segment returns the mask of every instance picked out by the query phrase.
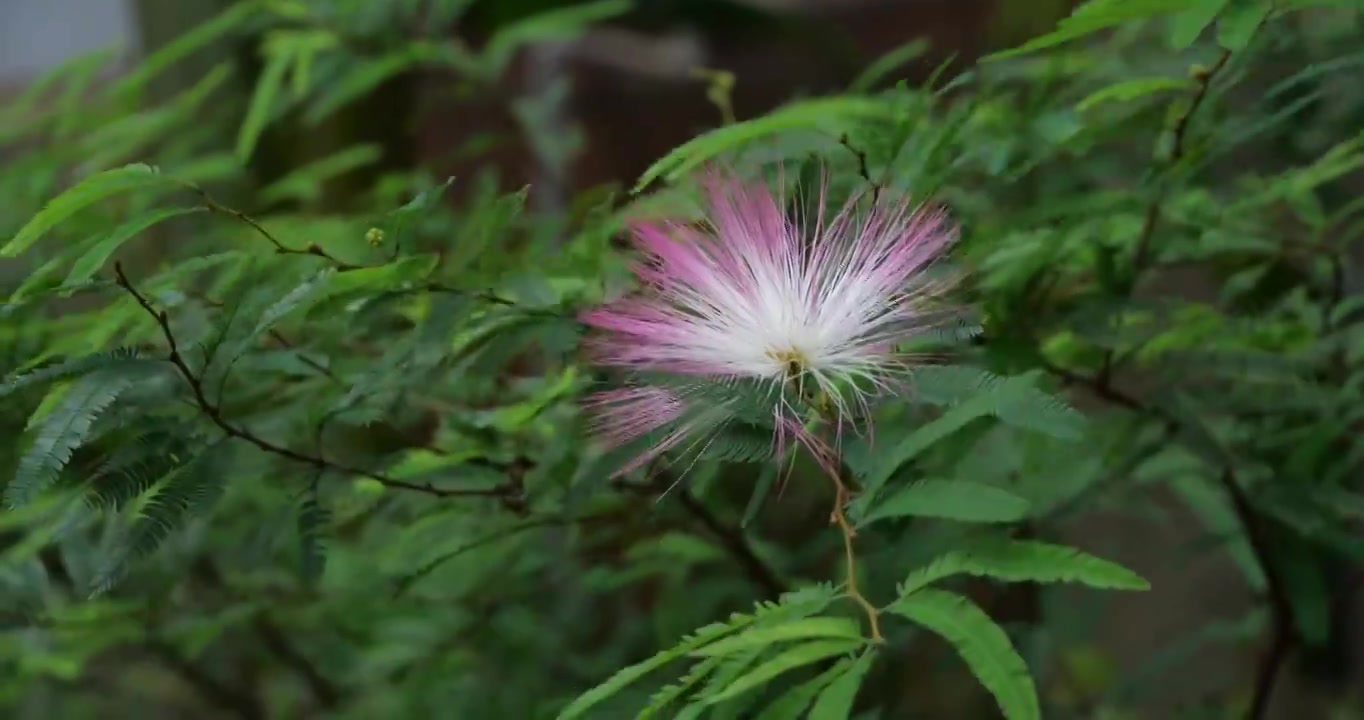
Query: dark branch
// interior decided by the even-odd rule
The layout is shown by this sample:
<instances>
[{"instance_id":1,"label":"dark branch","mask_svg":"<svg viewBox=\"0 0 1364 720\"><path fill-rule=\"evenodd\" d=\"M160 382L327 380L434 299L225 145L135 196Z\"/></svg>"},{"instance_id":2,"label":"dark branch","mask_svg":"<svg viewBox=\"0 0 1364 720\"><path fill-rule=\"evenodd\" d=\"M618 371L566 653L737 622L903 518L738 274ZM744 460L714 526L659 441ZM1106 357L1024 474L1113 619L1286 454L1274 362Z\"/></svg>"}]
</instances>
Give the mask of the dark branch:
<instances>
[{"instance_id":1,"label":"dark branch","mask_svg":"<svg viewBox=\"0 0 1364 720\"><path fill-rule=\"evenodd\" d=\"M320 706L329 709L338 707L342 698L342 692L328 679L296 648L283 630L272 621L267 610L262 609L253 621L253 627L268 651L301 677L308 686ZM216 564L207 555L197 559L192 566L193 575L208 588L216 592L240 599L228 584Z\"/></svg>"},{"instance_id":2,"label":"dark branch","mask_svg":"<svg viewBox=\"0 0 1364 720\"><path fill-rule=\"evenodd\" d=\"M386 487L413 491L444 498L459 497L483 497L499 499L506 506L519 512L524 512L523 479L530 466L530 462L522 458L505 465L489 460L477 460L470 463L503 470L507 476L506 482L487 488L439 488L429 483L417 483L395 479L381 473L330 461L315 455L306 454L272 442L228 421L219 406L208 398L201 380L189 366L181 353L166 312L158 310L129 281L120 264L115 263L116 283L132 296L141 307L155 319L169 348L168 360L190 388L195 403L203 414L228 436L244 441L263 451L321 470L327 470L347 476L359 476L375 480Z\"/></svg>"},{"instance_id":3,"label":"dark branch","mask_svg":"<svg viewBox=\"0 0 1364 720\"><path fill-rule=\"evenodd\" d=\"M255 219L243 212L223 205L214 200L206 191L196 185L187 183L186 186L196 194L207 209L212 212L229 216L248 226L273 245L277 254L310 255L326 259L342 271L355 270L363 267L342 261L328 253L316 243L312 243L301 249L286 246Z\"/></svg>"},{"instance_id":4,"label":"dark branch","mask_svg":"<svg viewBox=\"0 0 1364 720\"><path fill-rule=\"evenodd\" d=\"M194 192L209 211L229 216L248 226L273 246L277 254L294 255L307 255L321 258L329 262L340 272L374 268L380 266L349 263L334 256L314 242L302 248L294 248L286 245L270 232L258 221L244 212L222 205L215 200L204 190L196 185L186 184L188 188ZM477 298L493 304L513 306L518 303L489 291L471 291L431 282L407 291L394 291L396 295L408 292L435 292L455 294Z\"/></svg>"},{"instance_id":5,"label":"dark branch","mask_svg":"<svg viewBox=\"0 0 1364 720\"><path fill-rule=\"evenodd\" d=\"M256 634L260 637L267 650L304 680L312 694L322 708L331 710L338 707L343 694L333 683L320 673L310 660L298 650L280 628L264 615L259 615L253 623Z\"/></svg>"},{"instance_id":6,"label":"dark branch","mask_svg":"<svg viewBox=\"0 0 1364 720\"><path fill-rule=\"evenodd\" d=\"M259 700L247 692L230 687L184 657L173 647L161 641L149 640L144 647L164 665L197 691L207 701L245 720L261 720L267 716Z\"/></svg>"},{"instance_id":7,"label":"dark branch","mask_svg":"<svg viewBox=\"0 0 1364 720\"><path fill-rule=\"evenodd\" d=\"M1196 89L1188 107L1176 120L1172 133L1172 147L1166 169L1172 168L1184 158L1187 151L1187 137L1192 118L1203 103L1217 74L1225 67L1231 56L1230 50L1223 50L1212 67L1195 73ZM1122 291L1130 296L1140 276L1150 265L1154 238L1163 213L1163 206L1168 194L1168 184L1161 179L1155 196L1147 207L1137 239L1130 273ZM1117 364L1114 351L1110 348L1104 352L1098 376L1099 384L1106 386L1110 384L1113 371Z\"/></svg>"},{"instance_id":8,"label":"dark branch","mask_svg":"<svg viewBox=\"0 0 1364 720\"><path fill-rule=\"evenodd\" d=\"M1185 157L1187 150L1187 137L1192 118L1204 102L1213 80L1219 72L1225 68L1231 56L1231 50L1223 50L1212 67L1195 73L1196 89L1188 108L1177 120L1173 129L1171 153L1168 165L1174 166ZM1147 209L1144 221L1139 234L1133 262L1134 268L1134 276L1142 271L1150 261L1151 248L1156 230L1162 214L1164 201L1166 196L1166 188L1162 187Z\"/></svg>"},{"instance_id":9,"label":"dark branch","mask_svg":"<svg viewBox=\"0 0 1364 720\"><path fill-rule=\"evenodd\" d=\"M1221 477L1221 483L1231 498L1234 510L1245 530L1248 542L1265 575L1271 613L1271 642L1261 659L1255 678L1254 694L1246 720L1261 720L1267 716L1278 677L1292 650L1295 641L1292 611L1286 584L1276 564L1268 560L1271 554L1268 532L1230 468L1226 468Z\"/></svg>"},{"instance_id":10,"label":"dark branch","mask_svg":"<svg viewBox=\"0 0 1364 720\"><path fill-rule=\"evenodd\" d=\"M858 174L872 189L872 205L878 205L882 189L881 184L872 179L869 170L868 160L866 152L852 144L848 136L845 134L840 136L839 143L852 154L858 160Z\"/></svg>"},{"instance_id":11,"label":"dark branch","mask_svg":"<svg viewBox=\"0 0 1364 720\"><path fill-rule=\"evenodd\" d=\"M743 570L752 583L761 589L766 597L776 598L789 589L776 572L755 552L741 529L725 523L713 513L688 488L679 488L675 491L683 509L704 527ZM655 470L652 484L634 484L621 480L614 481L613 487L618 490L637 494L650 495L666 491L671 484L665 473Z\"/></svg>"},{"instance_id":12,"label":"dark branch","mask_svg":"<svg viewBox=\"0 0 1364 720\"><path fill-rule=\"evenodd\" d=\"M740 564L753 582L763 590L766 596L774 599L788 590L785 583L777 576L776 572L761 559L752 548L742 530L724 523L707 508L702 501L686 489L680 489L678 493L679 502L686 511L700 522L710 533L714 535L735 561Z\"/></svg>"}]
</instances>

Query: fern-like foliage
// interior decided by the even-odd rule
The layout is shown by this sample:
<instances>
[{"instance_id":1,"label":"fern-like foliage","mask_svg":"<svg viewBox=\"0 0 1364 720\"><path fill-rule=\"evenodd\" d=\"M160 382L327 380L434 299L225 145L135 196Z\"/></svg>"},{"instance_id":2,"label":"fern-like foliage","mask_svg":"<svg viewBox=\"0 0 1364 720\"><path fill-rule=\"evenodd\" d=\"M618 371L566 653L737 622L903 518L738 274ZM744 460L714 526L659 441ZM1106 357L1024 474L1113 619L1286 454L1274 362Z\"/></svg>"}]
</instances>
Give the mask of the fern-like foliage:
<instances>
[{"instance_id":1,"label":"fern-like foliage","mask_svg":"<svg viewBox=\"0 0 1364 720\"><path fill-rule=\"evenodd\" d=\"M302 575L309 580L315 580L321 576L325 568L326 550L324 539L327 527L330 521L330 512L323 506L318 483L316 478L309 486L300 505L297 520L297 526L300 545Z\"/></svg>"},{"instance_id":2,"label":"fern-like foliage","mask_svg":"<svg viewBox=\"0 0 1364 720\"><path fill-rule=\"evenodd\" d=\"M900 469L936 443L953 434L979 418L992 417L1011 426L1068 439L1078 438L1083 431L1084 419L1079 413L1057 398L1036 388L1034 374L1003 378L987 371L961 366L944 365L919 367L913 374L912 395L916 400L946 408L939 417L909 430L891 447L873 449L864 443L851 443L846 458L851 468L867 489L860 503L867 508L881 489Z\"/></svg>"},{"instance_id":3,"label":"fern-like foliage","mask_svg":"<svg viewBox=\"0 0 1364 720\"><path fill-rule=\"evenodd\" d=\"M64 380L79 376L98 369L114 370L117 365L139 365L139 352L134 348L116 348L108 351L103 351L64 360L50 364L40 368L12 375L0 381L0 399L37 385Z\"/></svg>"},{"instance_id":4,"label":"fern-like foliage","mask_svg":"<svg viewBox=\"0 0 1364 720\"><path fill-rule=\"evenodd\" d=\"M1130 590L1146 590L1150 585L1135 573L1115 563L1092 556L1074 548L1037 541L992 538L970 542L961 549L949 552L910 574L897 590L901 596L906 596L932 583L957 574L965 574L993 578L1010 582L1073 582L1101 589Z\"/></svg>"},{"instance_id":5,"label":"fern-like foliage","mask_svg":"<svg viewBox=\"0 0 1364 720\"><path fill-rule=\"evenodd\" d=\"M87 488L86 499L92 508L117 511L150 489L160 480L193 459L193 441L182 436L160 431L155 431L138 435L117 447L91 475L86 484Z\"/></svg>"},{"instance_id":6,"label":"fern-like foliage","mask_svg":"<svg viewBox=\"0 0 1364 720\"><path fill-rule=\"evenodd\" d=\"M1026 663L1013 648L1006 634L978 607L965 597L943 590L928 588L919 590L891 606L889 610L941 636L954 647L979 681L995 698L1001 710L1009 720L1038 720L1042 716L1036 688Z\"/></svg>"},{"instance_id":7,"label":"fern-like foliage","mask_svg":"<svg viewBox=\"0 0 1364 720\"><path fill-rule=\"evenodd\" d=\"M993 694L1008 720L1028 720L1042 716L1036 690L1027 666L1012 646L1006 634L981 609L960 595L931 587L933 583L960 574L980 576L1011 582L1073 582L1104 589L1146 590L1149 584L1126 568L1072 548L1036 541L1019 541L987 536L939 557L911 573L898 587L899 598L886 609L938 634L954 646L981 683Z\"/></svg>"},{"instance_id":8,"label":"fern-like foliage","mask_svg":"<svg viewBox=\"0 0 1364 720\"><path fill-rule=\"evenodd\" d=\"M640 663L623 669L603 683L581 695L558 714L559 720L581 717L589 710L649 673L685 656L705 650L704 656L710 658L724 658L735 652L764 649L770 642L819 636L823 633L836 632L846 634L848 623L816 623L810 626L807 619L826 608L838 596L829 586L815 586L786 594L776 602L759 603L751 614L734 614L725 622L705 626L672 647ZM721 645L727 638L734 641L727 645ZM718 669L722 663L711 664Z\"/></svg>"},{"instance_id":9,"label":"fern-like foliage","mask_svg":"<svg viewBox=\"0 0 1364 720\"><path fill-rule=\"evenodd\" d=\"M110 407L121 394L133 385L137 377L124 371L110 369L93 372L49 393L38 413L30 421L31 441L21 458L13 478L5 489L5 503L11 507L21 506L31 501L40 493L55 483L61 470L70 460L74 450L86 440L98 416Z\"/></svg>"},{"instance_id":10,"label":"fern-like foliage","mask_svg":"<svg viewBox=\"0 0 1364 720\"><path fill-rule=\"evenodd\" d=\"M176 469L155 487L154 493L144 504L134 520L125 540L94 579L90 591L92 595L101 595L114 586L126 572L130 564L155 552L169 536L190 520L208 515L224 491L227 478L223 471L232 457L234 445L226 441L219 441L201 450L193 459Z\"/></svg>"}]
</instances>

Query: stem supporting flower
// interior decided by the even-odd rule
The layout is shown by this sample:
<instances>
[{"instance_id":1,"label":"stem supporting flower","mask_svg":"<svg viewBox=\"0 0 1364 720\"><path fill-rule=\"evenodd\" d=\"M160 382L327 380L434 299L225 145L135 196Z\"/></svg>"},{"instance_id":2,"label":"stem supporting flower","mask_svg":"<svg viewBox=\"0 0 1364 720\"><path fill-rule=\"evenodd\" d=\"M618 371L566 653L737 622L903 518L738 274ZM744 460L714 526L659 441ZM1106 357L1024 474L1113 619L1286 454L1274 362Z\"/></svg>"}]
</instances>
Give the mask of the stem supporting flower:
<instances>
[{"instance_id":1,"label":"stem supporting flower","mask_svg":"<svg viewBox=\"0 0 1364 720\"><path fill-rule=\"evenodd\" d=\"M829 521L840 529L844 551L846 596L862 608L867 617L872 643L884 643L879 624L880 610L862 593L857 579L854 541L856 530L846 514L846 507L851 499L851 492L843 478L843 463L836 453L832 453L825 469L834 485L835 496ZM807 398L814 410L811 420L805 429L813 434L815 427L822 423L833 427L838 419L831 417L833 407L827 394L821 390Z\"/></svg>"},{"instance_id":2,"label":"stem supporting flower","mask_svg":"<svg viewBox=\"0 0 1364 720\"><path fill-rule=\"evenodd\" d=\"M846 595L863 609L867 618L873 643L884 643L880 628L878 608L861 592L856 575L856 560L854 548L855 529L847 517L845 508L851 496L847 486L837 474L830 475L835 484L835 497L833 509L831 513L831 523L837 525L842 535L845 558L845 573Z\"/></svg>"}]
</instances>

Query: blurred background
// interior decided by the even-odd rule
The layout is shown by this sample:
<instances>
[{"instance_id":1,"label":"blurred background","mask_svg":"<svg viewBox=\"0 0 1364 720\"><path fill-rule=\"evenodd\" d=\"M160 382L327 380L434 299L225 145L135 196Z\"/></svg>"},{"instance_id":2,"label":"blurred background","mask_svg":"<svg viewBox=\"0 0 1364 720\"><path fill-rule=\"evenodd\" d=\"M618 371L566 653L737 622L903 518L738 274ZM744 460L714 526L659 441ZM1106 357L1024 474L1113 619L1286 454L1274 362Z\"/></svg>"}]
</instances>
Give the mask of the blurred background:
<instances>
[{"instance_id":1,"label":"blurred background","mask_svg":"<svg viewBox=\"0 0 1364 720\"><path fill-rule=\"evenodd\" d=\"M987 49L1004 47L1049 29L1074 6L1070 0L641 0L628 15L568 40L539 43L518 53L494 87L473 91L451 85L448 77L402 77L381 88L338 125L361 125L335 141L382 140L387 163L398 167L418 159L440 172L463 176L459 155L477 155L477 167L497 166L507 187L534 182L536 202L553 204L599 184L628 182L673 147L722 121L725 111L740 119L753 117L791 99L843 88L873 60L915 38L926 39L925 53L902 69L906 80L921 81L948 57L964 68ZM107 73L115 73L222 11L230 3L213 0L7 0L0 10L0 92L16 94L33 78L83 53L99 50L113 53ZM501 25L559 3L530 0L466 3L473 8L451 31L476 47ZM194 83L221 58L201 55L169 72L158 90L168 97ZM551 147L532 147L533 132L505 133L527 121L558 128ZM273 146L262 166L290 167L290 160L278 157L282 148L309 156L326 155L325 139L319 147ZM708 91L723 86L728 110L720 109ZM252 45L243 42L220 52L252 54ZM251 78L237 78L242 93L250 91ZM490 156L478 152L490 146L497 148Z\"/></svg>"},{"instance_id":2,"label":"blurred background","mask_svg":"<svg viewBox=\"0 0 1364 720\"><path fill-rule=\"evenodd\" d=\"M895 77L915 85L945 65L963 68L982 55L1049 30L1076 4L1067 0L637 0L632 11L573 37L529 42L508 58L506 70L487 82L422 71L394 73L318 124L305 128L277 124L264 131L249 166L249 185L265 187L303 165L361 142L380 147L379 160L328 181L319 205L343 211L385 171L420 166L437 176L462 177L491 172L503 190L530 185L529 207L543 213L573 213L578 200L627 187L655 160L686 140L727 121L755 117L791 99L843 89L874 60L918 37L925 44ZM1249 689L1265 640L1237 634L1236 625L1258 602L1228 554L1195 551L1207 531L1183 502L1152 482L1149 514L1097 507L1066 520L1056 536L1134 568L1151 581L1152 592L1109 599L1102 617L1085 619L1086 642L1070 644L1057 661L1071 668L1070 681L1103 685L1136 673L1159 673L1160 680L1130 700L1145 718L1183 717ZM0 0L0 104L18 98L37 77L83 53L107 49L111 54L98 71L108 81L228 7L226 0ZM1357 582L1345 582L1338 596L1331 672L1297 664L1278 685L1274 718L1327 718L1342 692L1364 687L1364 601ZM193 85L225 57L235 57L254 72L231 77L205 112L242 111L265 64L256 52L257 40L236 38L173 65L151 83L154 96L171 99ZM437 30L480 48L497 29L546 5L535 0L471 1L457 23ZM969 679L924 691L923 717L987 717L961 708L988 706ZM1004 590L987 602L992 614L1006 620L1038 613L1036 595L1026 588ZM1193 297L1217 290L1201 277L1169 274L1164 289ZM450 199L456 203L478 185L455 183ZM1181 643L1197 634L1204 640L1221 632L1237 641ZM352 33L356 43L379 42L361 28ZM0 261L3 272L22 272L16 261ZM1080 693L1073 688L1052 687L1049 693ZM429 37L432 27L411 28ZM414 17L416 25L439 19Z\"/></svg>"}]
</instances>

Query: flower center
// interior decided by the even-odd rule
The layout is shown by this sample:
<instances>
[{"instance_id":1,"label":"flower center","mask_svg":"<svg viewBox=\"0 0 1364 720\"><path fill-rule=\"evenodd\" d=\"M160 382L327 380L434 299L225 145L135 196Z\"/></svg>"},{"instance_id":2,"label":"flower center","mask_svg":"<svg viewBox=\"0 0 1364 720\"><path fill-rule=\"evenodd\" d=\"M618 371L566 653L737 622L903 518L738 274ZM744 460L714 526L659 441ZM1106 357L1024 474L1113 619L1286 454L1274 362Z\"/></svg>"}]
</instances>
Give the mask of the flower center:
<instances>
[{"instance_id":1,"label":"flower center","mask_svg":"<svg viewBox=\"0 0 1364 720\"><path fill-rule=\"evenodd\" d=\"M767 356L783 368L785 377L788 381L798 379L809 365L809 358L803 351L793 348L780 350L770 349L766 352Z\"/></svg>"}]
</instances>

